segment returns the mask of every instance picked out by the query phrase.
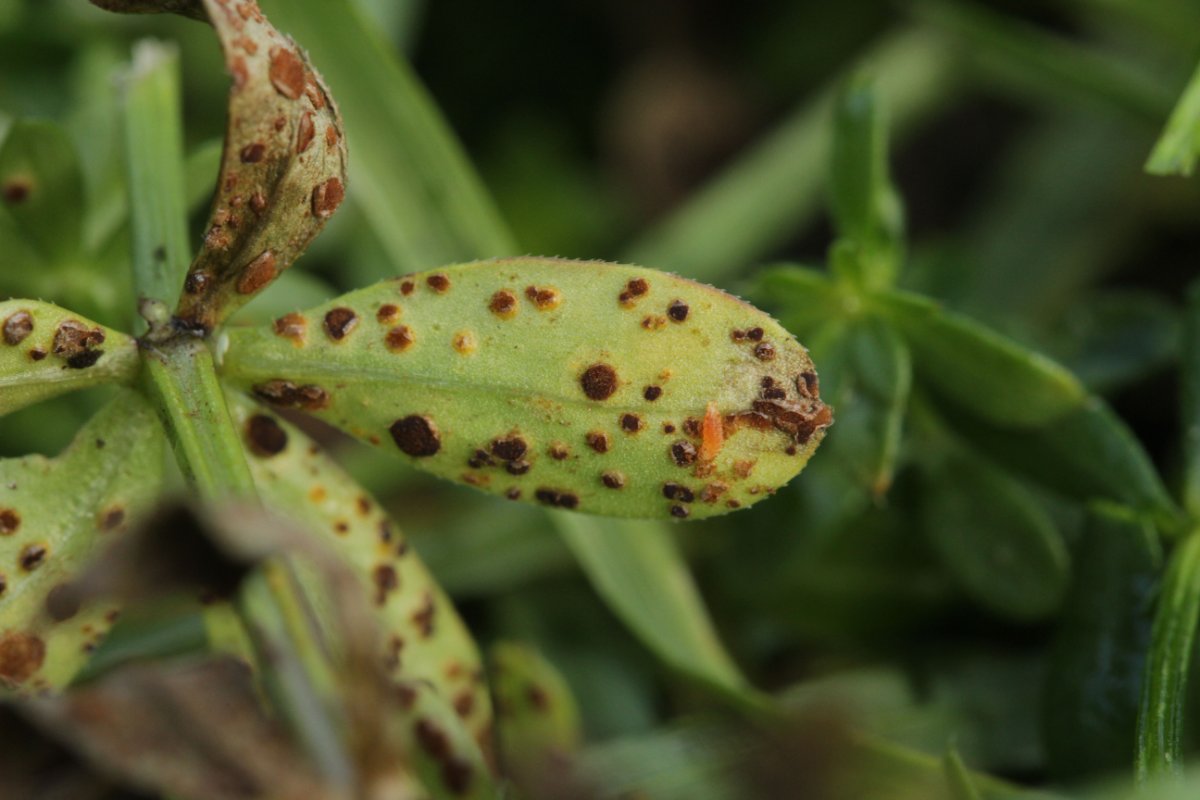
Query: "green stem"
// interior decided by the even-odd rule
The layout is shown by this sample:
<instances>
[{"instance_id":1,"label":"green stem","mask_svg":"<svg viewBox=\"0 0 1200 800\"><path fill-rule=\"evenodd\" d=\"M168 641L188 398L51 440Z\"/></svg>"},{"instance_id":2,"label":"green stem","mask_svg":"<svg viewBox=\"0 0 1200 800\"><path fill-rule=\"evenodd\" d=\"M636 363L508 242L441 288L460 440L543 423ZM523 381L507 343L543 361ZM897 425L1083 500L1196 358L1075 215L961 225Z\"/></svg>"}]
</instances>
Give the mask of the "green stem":
<instances>
[{"instance_id":1,"label":"green stem","mask_svg":"<svg viewBox=\"0 0 1200 800\"><path fill-rule=\"evenodd\" d=\"M1138 717L1136 767L1138 781L1145 782L1156 777L1179 775L1182 769L1182 749L1187 682L1200 607L1200 531L1194 531L1180 543L1172 556L1161 589L1153 628Z\"/></svg>"},{"instance_id":2,"label":"green stem","mask_svg":"<svg viewBox=\"0 0 1200 800\"><path fill-rule=\"evenodd\" d=\"M1193 518L1200 518L1200 281L1189 288L1187 307L1185 315L1182 354L1182 399L1181 420L1183 428L1184 463L1183 468L1183 504Z\"/></svg>"}]
</instances>

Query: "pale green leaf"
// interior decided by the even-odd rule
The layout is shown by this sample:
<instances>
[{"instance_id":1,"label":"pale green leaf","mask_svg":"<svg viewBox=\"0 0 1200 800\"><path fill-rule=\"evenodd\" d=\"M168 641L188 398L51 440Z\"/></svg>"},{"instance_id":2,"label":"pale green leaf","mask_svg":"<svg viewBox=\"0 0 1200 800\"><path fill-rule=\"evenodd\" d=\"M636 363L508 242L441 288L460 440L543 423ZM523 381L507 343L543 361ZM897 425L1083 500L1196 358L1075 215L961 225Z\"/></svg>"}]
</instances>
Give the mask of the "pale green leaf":
<instances>
[{"instance_id":1,"label":"pale green leaf","mask_svg":"<svg viewBox=\"0 0 1200 800\"><path fill-rule=\"evenodd\" d=\"M127 335L104 327L49 303L27 300L0 301L0 416L48 398L78 389L109 382L130 382L137 374L139 359L136 341Z\"/></svg>"},{"instance_id":2,"label":"pale green leaf","mask_svg":"<svg viewBox=\"0 0 1200 800\"><path fill-rule=\"evenodd\" d=\"M159 491L163 474L163 436L152 411L139 395L124 391L84 427L68 450L56 459L34 456L0 461L0 583L0 680L7 689L25 692L64 686L81 667L116 617L111 603L95 601L78 607L63 586L76 578L104 543L142 518Z\"/></svg>"},{"instance_id":3,"label":"pale green leaf","mask_svg":"<svg viewBox=\"0 0 1200 800\"><path fill-rule=\"evenodd\" d=\"M1146 164L1146 170L1154 174L1163 175L1177 174L1190 175L1200 154L1200 67L1198 67L1186 86Z\"/></svg>"},{"instance_id":4,"label":"pale green leaf","mask_svg":"<svg viewBox=\"0 0 1200 800\"><path fill-rule=\"evenodd\" d=\"M710 287L646 269L602 263L523 258L461 265L382 283L277 321L273 327L230 331L222 369L233 383L277 404L302 408L364 440L407 457L431 473L508 497L606 515L654 517L706 517L761 500L798 473L821 439L832 417L817 395L815 371L804 347L765 313Z\"/></svg>"}]
</instances>

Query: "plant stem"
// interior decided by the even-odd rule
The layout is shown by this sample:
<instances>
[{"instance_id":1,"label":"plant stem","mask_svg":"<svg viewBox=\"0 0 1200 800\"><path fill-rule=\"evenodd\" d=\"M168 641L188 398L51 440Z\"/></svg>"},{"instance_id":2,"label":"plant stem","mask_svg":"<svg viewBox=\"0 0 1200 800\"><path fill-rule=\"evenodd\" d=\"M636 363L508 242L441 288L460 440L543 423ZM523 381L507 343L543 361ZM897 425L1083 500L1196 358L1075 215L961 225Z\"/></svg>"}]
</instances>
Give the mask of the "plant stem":
<instances>
[{"instance_id":1,"label":"plant stem","mask_svg":"<svg viewBox=\"0 0 1200 800\"><path fill-rule=\"evenodd\" d=\"M1189 289L1187 307L1185 312L1182 363L1181 421L1183 428L1184 463L1183 468L1183 502L1186 510L1195 518L1200 518L1200 282L1196 282Z\"/></svg>"},{"instance_id":2,"label":"plant stem","mask_svg":"<svg viewBox=\"0 0 1200 800\"><path fill-rule=\"evenodd\" d=\"M1163 776L1180 775L1182 768L1182 746L1188 673L1200 609L1200 531L1194 531L1180 543L1172 556L1161 589L1153 628L1138 717L1136 756L1136 770L1139 783Z\"/></svg>"}]
</instances>

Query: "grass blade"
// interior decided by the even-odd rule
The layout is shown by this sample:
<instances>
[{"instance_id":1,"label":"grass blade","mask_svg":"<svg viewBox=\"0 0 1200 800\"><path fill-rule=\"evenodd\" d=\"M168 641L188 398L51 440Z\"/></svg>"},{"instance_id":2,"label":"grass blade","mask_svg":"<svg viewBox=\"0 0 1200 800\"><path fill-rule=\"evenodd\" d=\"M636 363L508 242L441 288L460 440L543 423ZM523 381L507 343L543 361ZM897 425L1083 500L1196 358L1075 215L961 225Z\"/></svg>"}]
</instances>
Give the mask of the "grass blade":
<instances>
[{"instance_id":1,"label":"grass blade","mask_svg":"<svg viewBox=\"0 0 1200 800\"><path fill-rule=\"evenodd\" d=\"M1168 175L1172 174L1191 175L1200 152L1200 65L1188 83L1170 116L1165 129L1153 149L1145 167L1148 172L1159 175Z\"/></svg>"},{"instance_id":2,"label":"grass blade","mask_svg":"<svg viewBox=\"0 0 1200 800\"><path fill-rule=\"evenodd\" d=\"M1184 457L1183 484L1183 501L1187 510L1194 516L1200 516L1200 281L1190 288L1184 324L1182 382L1182 414Z\"/></svg>"}]
</instances>

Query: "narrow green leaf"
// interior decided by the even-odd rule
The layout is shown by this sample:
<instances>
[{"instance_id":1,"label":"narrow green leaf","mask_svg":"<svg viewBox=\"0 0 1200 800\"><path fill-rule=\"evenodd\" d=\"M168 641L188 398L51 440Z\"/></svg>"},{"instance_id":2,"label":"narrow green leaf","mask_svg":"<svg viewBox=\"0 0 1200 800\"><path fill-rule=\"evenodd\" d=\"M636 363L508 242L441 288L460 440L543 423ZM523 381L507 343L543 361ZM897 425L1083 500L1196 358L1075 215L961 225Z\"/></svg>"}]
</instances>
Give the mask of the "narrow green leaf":
<instances>
[{"instance_id":1,"label":"narrow green leaf","mask_svg":"<svg viewBox=\"0 0 1200 800\"><path fill-rule=\"evenodd\" d=\"M1200 533L1193 532L1186 536L1172 555L1159 593L1138 714L1136 749L1136 772L1140 782L1182 773L1184 724L1189 669L1193 659L1193 647L1200 610Z\"/></svg>"},{"instance_id":2,"label":"narrow green leaf","mask_svg":"<svg viewBox=\"0 0 1200 800\"><path fill-rule=\"evenodd\" d=\"M948 570L970 596L999 614L1018 620L1041 619L1053 613L1062 601L1069 577L1069 557L1060 532L1034 498L1018 483L998 469L973 456L955 454L946 458L931 475L924 510L924 527L930 541Z\"/></svg>"},{"instance_id":3,"label":"narrow green leaf","mask_svg":"<svg viewBox=\"0 0 1200 800\"><path fill-rule=\"evenodd\" d=\"M857 313L861 307L861 301L853 294L833 282L828 275L810 268L785 265L766 269L758 273L757 283L751 291L750 297L775 313L786 328L802 335L823 322Z\"/></svg>"},{"instance_id":4,"label":"narrow green leaf","mask_svg":"<svg viewBox=\"0 0 1200 800\"><path fill-rule=\"evenodd\" d=\"M952 746L947 749L942 760L943 767L952 800L982 800L982 796L974 781L956 748Z\"/></svg>"},{"instance_id":5,"label":"narrow green leaf","mask_svg":"<svg viewBox=\"0 0 1200 800\"><path fill-rule=\"evenodd\" d=\"M1188 511L1194 516L1200 517L1200 283L1196 283L1189 290L1185 321L1182 354L1182 402L1181 417L1183 429L1184 464L1183 473L1183 502Z\"/></svg>"},{"instance_id":6,"label":"narrow green leaf","mask_svg":"<svg viewBox=\"0 0 1200 800\"><path fill-rule=\"evenodd\" d=\"M502 763L517 777L518 784L536 789L540 781L552 775L552 769L577 751L583 739L578 707L569 687L556 667L531 648L513 643L503 642L493 645L489 654L491 684L497 707L497 732Z\"/></svg>"},{"instance_id":7,"label":"narrow green leaf","mask_svg":"<svg viewBox=\"0 0 1200 800\"><path fill-rule=\"evenodd\" d=\"M1063 607L1051 651L1042 713L1044 740L1052 773L1062 780L1094 779L1125 771L1134 759L1134 741L1129 732L1135 729L1146 654L1149 647L1153 606L1163 561L1157 532L1151 525L1116 507L1093 507L1083 537L1074 554L1072 584Z\"/></svg>"},{"instance_id":8,"label":"narrow green leaf","mask_svg":"<svg viewBox=\"0 0 1200 800\"><path fill-rule=\"evenodd\" d=\"M655 522L602 520L580 515L553 513L553 520L598 593L638 638L673 670L744 701L757 704L761 701L723 647L692 578L688 566L667 528Z\"/></svg>"},{"instance_id":9,"label":"narrow green leaf","mask_svg":"<svg viewBox=\"0 0 1200 800\"><path fill-rule=\"evenodd\" d=\"M245 398L232 393L228 396L232 415L245 445L251 472L265 506L301 525L337 553L359 580L365 596L369 596L385 638L380 656L394 679L428 682L454 708L475 736L481 736L491 725L490 701L484 685L477 680L481 667L480 657L468 631L449 600L388 514L300 430Z\"/></svg>"},{"instance_id":10,"label":"narrow green leaf","mask_svg":"<svg viewBox=\"0 0 1200 800\"><path fill-rule=\"evenodd\" d=\"M834 247L853 251L833 260L834 266L842 276L858 286L884 288L893 285L899 266L903 224L900 200L890 181L887 159L887 135L884 115L869 70L853 75L838 94L834 108L834 131L832 143L830 192L832 209L841 241Z\"/></svg>"},{"instance_id":11,"label":"narrow green leaf","mask_svg":"<svg viewBox=\"0 0 1200 800\"><path fill-rule=\"evenodd\" d=\"M407 457L424 470L507 497L605 515L655 517L707 517L758 501L799 473L832 420L818 396L816 374L804 348L769 316L718 290L669 275L627 266L548 259L512 259L462 265L385 282L277 321L273 327L230 331L222 369L233 383L274 403L308 410L359 438Z\"/></svg>"},{"instance_id":12,"label":"narrow green leaf","mask_svg":"<svg viewBox=\"0 0 1200 800\"><path fill-rule=\"evenodd\" d=\"M992 424L1016 427L1035 427L1049 423L1085 404L1086 393L1079 381L1062 367L1039 353L1028 350L964 316L943 310L935 303L917 295L903 292L890 292L879 296L879 309L896 325L911 346L914 366L922 381L965 410Z\"/></svg>"},{"instance_id":13,"label":"narrow green leaf","mask_svg":"<svg viewBox=\"0 0 1200 800\"><path fill-rule=\"evenodd\" d=\"M1148 172L1159 175L1191 175L1200 152L1200 65L1185 87L1167 122L1166 126L1151 153L1145 167Z\"/></svg>"},{"instance_id":14,"label":"narrow green leaf","mask_svg":"<svg viewBox=\"0 0 1200 800\"><path fill-rule=\"evenodd\" d=\"M444 119L410 68L364 19L361 9L348 0L263 0L262 5L279 26L305 45L327 79L345 115L347 135L355 151L352 172L354 196L382 242L390 260L391 274L424 269L441 264L513 254L519 251Z\"/></svg>"},{"instance_id":15,"label":"narrow green leaf","mask_svg":"<svg viewBox=\"0 0 1200 800\"><path fill-rule=\"evenodd\" d=\"M78 607L67 588L107 540L141 520L159 492L163 475L163 437L150 407L134 392L123 392L81 430L70 448L53 460L38 455L0 461L0 586L0 683L7 691L32 692L63 687L83 665L116 617L112 602L90 602Z\"/></svg>"},{"instance_id":16,"label":"narrow green leaf","mask_svg":"<svg viewBox=\"0 0 1200 800\"><path fill-rule=\"evenodd\" d=\"M11 125L0 149L0 215L9 215L26 238L29 245L46 263L57 265L78 259L82 234L84 187L75 149L65 131L53 123L34 121L19 121Z\"/></svg>"},{"instance_id":17,"label":"narrow green leaf","mask_svg":"<svg viewBox=\"0 0 1200 800\"><path fill-rule=\"evenodd\" d=\"M131 382L139 370L138 346L131 337L104 327L49 303L27 300L0 301L0 416L34 403L71 391L110 382Z\"/></svg>"},{"instance_id":18,"label":"narrow green leaf","mask_svg":"<svg viewBox=\"0 0 1200 800\"><path fill-rule=\"evenodd\" d=\"M176 48L145 40L135 46L133 64L126 79L122 109L127 183L129 195L132 239L131 248L135 285L140 296L171 304L179 294L191 255L188 237L184 190L183 139L179 58Z\"/></svg>"}]
</instances>

